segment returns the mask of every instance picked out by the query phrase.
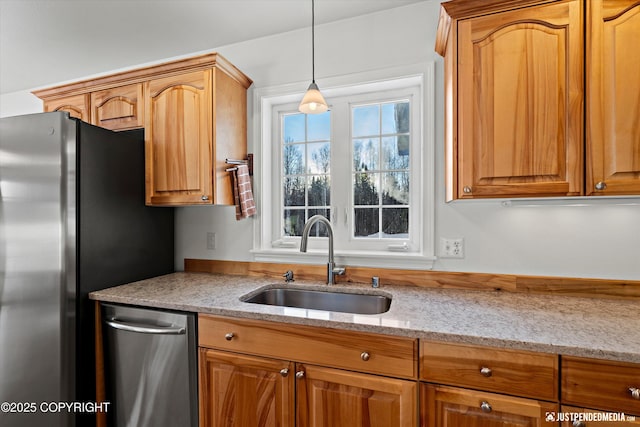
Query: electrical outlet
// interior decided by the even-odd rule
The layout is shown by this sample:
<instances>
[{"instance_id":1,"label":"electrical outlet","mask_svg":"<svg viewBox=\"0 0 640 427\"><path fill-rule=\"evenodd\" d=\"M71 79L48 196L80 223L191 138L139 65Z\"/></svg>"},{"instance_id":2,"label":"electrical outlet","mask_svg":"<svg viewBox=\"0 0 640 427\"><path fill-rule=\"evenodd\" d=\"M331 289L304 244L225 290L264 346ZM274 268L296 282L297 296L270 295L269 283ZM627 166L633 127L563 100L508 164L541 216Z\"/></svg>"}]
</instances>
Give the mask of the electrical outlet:
<instances>
[{"instance_id":1,"label":"electrical outlet","mask_svg":"<svg viewBox=\"0 0 640 427\"><path fill-rule=\"evenodd\" d=\"M441 257L446 258L464 258L464 238L444 238L444 237L440 239L441 245Z\"/></svg>"},{"instance_id":2,"label":"electrical outlet","mask_svg":"<svg viewBox=\"0 0 640 427\"><path fill-rule=\"evenodd\" d=\"M208 250L215 250L216 248L216 233L214 232L207 232L206 235L206 245Z\"/></svg>"}]
</instances>

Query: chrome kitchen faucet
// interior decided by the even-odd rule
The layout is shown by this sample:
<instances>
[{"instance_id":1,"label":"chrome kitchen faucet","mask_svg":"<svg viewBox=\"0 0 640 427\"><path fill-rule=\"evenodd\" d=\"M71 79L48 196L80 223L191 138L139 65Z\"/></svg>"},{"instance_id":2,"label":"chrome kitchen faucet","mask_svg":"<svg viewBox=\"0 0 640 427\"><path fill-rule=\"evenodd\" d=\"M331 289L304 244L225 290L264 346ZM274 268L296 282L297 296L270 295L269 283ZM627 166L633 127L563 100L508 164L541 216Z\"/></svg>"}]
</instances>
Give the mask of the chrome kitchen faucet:
<instances>
[{"instance_id":1,"label":"chrome kitchen faucet","mask_svg":"<svg viewBox=\"0 0 640 427\"><path fill-rule=\"evenodd\" d=\"M320 222L324 224L327 230L329 240L327 272L327 284L331 285L335 284L335 275L344 275L345 271L345 267L336 267L334 260L333 237L333 232L331 224L323 215L313 215L306 223L302 235L300 249L301 252L307 252L307 245L310 232L312 227L315 223Z\"/></svg>"}]
</instances>

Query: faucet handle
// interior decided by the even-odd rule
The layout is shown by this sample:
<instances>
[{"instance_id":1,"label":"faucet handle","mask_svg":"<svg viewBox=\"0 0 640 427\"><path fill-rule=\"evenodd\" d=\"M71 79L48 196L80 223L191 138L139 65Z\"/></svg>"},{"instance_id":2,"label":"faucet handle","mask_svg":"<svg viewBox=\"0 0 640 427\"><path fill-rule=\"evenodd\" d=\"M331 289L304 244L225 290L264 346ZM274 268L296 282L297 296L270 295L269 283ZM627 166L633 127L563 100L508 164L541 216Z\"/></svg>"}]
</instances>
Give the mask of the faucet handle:
<instances>
[{"instance_id":1,"label":"faucet handle","mask_svg":"<svg viewBox=\"0 0 640 427\"><path fill-rule=\"evenodd\" d=\"M333 267L333 271L332 269L334 275L344 275L346 270L346 268L344 267Z\"/></svg>"},{"instance_id":2,"label":"faucet handle","mask_svg":"<svg viewBox=\"0 0 640 427\"><path fill-rule=\"evenodd\" d=\"M283 275L284 279L285 277L285 282L288 283L294 281L294 274L292 270L287 270Z\"/></svg>"}]
</instances>

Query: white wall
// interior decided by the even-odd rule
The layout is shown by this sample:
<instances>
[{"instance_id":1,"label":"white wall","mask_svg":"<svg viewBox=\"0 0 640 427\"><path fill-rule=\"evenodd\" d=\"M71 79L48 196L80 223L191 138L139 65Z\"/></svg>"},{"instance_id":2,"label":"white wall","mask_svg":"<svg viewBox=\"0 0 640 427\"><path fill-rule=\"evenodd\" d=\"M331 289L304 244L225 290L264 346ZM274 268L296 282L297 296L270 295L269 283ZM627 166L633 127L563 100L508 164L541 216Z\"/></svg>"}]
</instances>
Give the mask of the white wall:
<instances>
[{"instance_id":1,"label":"white wall","mask_svg":"<svg viewBox=\"0 0 640 427\"><path fill-rule=\"evenodd\" d=\"M593 206L555 206L544 202L538 207L502 207L498 201L469 201L444 204L443 91L442 60L433 50L439 7L439 1L431 0L392 10L316 27L316 80L322 89L322 78L332 77L394 66L436 61L436 201L436 245L440 237L464 237L465 259L438 259L435 270L582 277L640 280L640 206L597 205ZM183 258L194 258L250 261L253 238L253 219L236 221L232 207L189 207L177 209L176 232L176 267L181 270ZM307 29L218 48L212 47L230 60L255 81L248 97L251 102L253 88L299 83L303 92L310 80L310 34ZM40 103L27 92L2 95L0 99L0 116L40 111ZM206 250L206 232L216 232L216 250ZM249 127L249 152L253 151L253 128Z\"/></svg>"}]
</instances>

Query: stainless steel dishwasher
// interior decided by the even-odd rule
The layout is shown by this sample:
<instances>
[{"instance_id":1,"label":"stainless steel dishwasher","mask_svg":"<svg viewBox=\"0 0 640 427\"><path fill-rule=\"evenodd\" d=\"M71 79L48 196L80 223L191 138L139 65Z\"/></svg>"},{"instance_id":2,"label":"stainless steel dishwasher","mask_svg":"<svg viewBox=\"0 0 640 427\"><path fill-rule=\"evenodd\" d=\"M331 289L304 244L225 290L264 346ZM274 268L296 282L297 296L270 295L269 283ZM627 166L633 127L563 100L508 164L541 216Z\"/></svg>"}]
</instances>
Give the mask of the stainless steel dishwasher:
<instances>
[{"instance_id":1,"label":"stainless steel dishwasher","mask_svg":"<svg viewBox=\"0 0 640 427\"><path fill-rule=\"evenodd\" d=\"M110 426L121 427L198 427L196 327L195 314L148 309L102 303L102 311L105 357L107 400L111 402L108 413Z\"/></svg>"}]
</instances>

